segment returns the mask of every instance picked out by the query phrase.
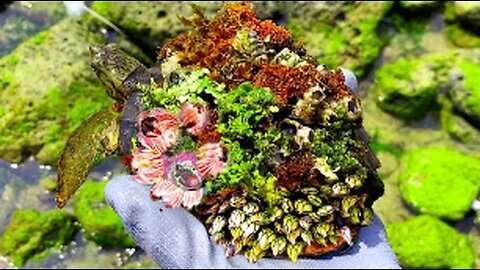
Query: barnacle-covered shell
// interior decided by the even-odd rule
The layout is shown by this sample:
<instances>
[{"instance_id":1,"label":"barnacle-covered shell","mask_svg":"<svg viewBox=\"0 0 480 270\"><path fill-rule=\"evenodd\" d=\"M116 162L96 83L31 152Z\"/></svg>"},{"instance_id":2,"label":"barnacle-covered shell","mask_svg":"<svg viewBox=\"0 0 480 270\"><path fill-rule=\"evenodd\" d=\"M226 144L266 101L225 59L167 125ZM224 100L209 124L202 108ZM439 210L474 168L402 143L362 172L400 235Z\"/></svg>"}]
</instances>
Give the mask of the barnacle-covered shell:
<instances>
[{"instance_id":1,"label":"barnacle-covered shell","mask_svg":"<svg viewBox=\"0 0 480 270\"><path fill-rule=\"evenodd\" d=\"M144 96L147 111L142 113L138 122L138 156L134 163L138 179L144 177L144 184L152 184L152 194L171 206L194 207L193 214L198 217L218 243L224 245L227 257L242 253L249 261L256 261L265 256L286 256L295 261L303 255L321 255L354 244L360 227L370 224L373 218L372 203L383 193L383 186L376 173L379 163L369 146L370 142L362 125L362 109L360 100L347 83L344 71L317 63L286 29L271 22L257 19L249 3L242 2L238 4L227 4L216 18L209 20L198 11L196 19L184 20L196 29L172 39L159 52L158 58L164 79L163 84L153 90L154 94ZM145 165L141 160L150 161L151 167ZM157 155L169 157L157 160Z\"/></svg>"}]
</instances>

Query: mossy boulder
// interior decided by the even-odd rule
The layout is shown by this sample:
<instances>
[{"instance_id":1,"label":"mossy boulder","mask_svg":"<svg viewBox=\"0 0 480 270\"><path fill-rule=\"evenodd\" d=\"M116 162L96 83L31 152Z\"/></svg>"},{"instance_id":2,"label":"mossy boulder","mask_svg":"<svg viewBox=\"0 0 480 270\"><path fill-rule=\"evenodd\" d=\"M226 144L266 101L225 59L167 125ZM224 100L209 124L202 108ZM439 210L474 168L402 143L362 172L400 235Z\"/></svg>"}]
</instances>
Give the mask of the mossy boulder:
<instances>
[{"instance_id":1,"label":"mossy boulder","mask_svg":"<svg viewBox=\"0 0 480 270\"><path fill-rule=\"evenodd\" d=\"M57 210L53 210L42 214L35 210L18 210L14 212L10 222L0 238L0 252L4 255L10 257L16 266L20 266L30 259L40 259L48 255L51 251L71 242L79 228L75 224L75 220L73 216L63 211Z\"/></svg>"},{"instance_id":2,"label":"mossy boulder","mask_svg":"<svg viewBox=\"0 0 480 270\"><path fill-rule=\"evenodd\" d=\"M386 226L386 230L392 247L398 258L402 266L406 268L433 268L437 269L452 268L472 268L474 264L475 255L471 244L467 236L461 234L444 222L434 217L426 215L421 215L403 222L393 223Z\"/></svg>"},{"instance_id":3,"label":"mossy boulder","mask_svg":"<svg viewBox=\"0 0 480 270\"><path fill-rule=\"evenodd\" d=\"M452 102L443 97L442 106L440 116L442 129L446 131L452 138L463 143L480 145L480 131L474 127L467 121L453 110Z\"/></svg>"},{"instance_id":4,"label":"mossy boulder","mask_svg":"<svg viewBox=\"0 0 480 270\"><path fill-rule=\"evenodd\" d=\"M101 246L106 247L136 247L135 243L123 226L121 219L119 217L110 206L106 204L104 193L107 182L96 182L89 180L80 188L74 198L73 205L75 214L79 221L85 231L84 235L86 239L92 241Z\"/></svg>"},{"instance_id":5,"label":"mossy boulder","mask_svg":"<svg viewBox=\"0 0 480 270\"><path fill-rule=\"evenodd\" d=\"M441 87L445 87L446 83L446 78L445 74L448 69L449 57L433 54L417 59L403 59L390 63L386 64L376 71L375 76L376 81L373 90L378 106L384 110L399 118L407 120L415 120L423 118L427 112L437 108L437 95Z\"/></svg>"},{"instance_id":6,"label":"mossy boulder","mask_svg":"<svg viewBox=\"0 0 480 270\"><path fill-rule=\"evenodd\" d=\"M443 3L440 1L400 1L400 6L407 11L416 13L419 12L430 12L438 7Z\"/></svg>"},{"instance_id":7,"label":"mossy boulder","mask_svg":"<svg viewBox=\"0 0 480 270\"><path fill-rule=\"evenodd\" d=\"M12 51L18 44L46 28L56 23L66 16L65 7L62 2L48 1L33 1L23 2L17 1L9 6L7 11L1 14L0 21L0 57ZM7 6L9 1L0 3L0 11Z\"/></svg>"},{"instance_id":8,"label":"mossy boulder","mask_svg":"<svg viewBox=\"0 0 480 270\"><path fill-rule=\"evenodd\" d=\"M447 148L433 147L427 147L412 150L403 156L402 160L405 166L399 177L400 190L401 194L405 201L414 207L420 212L449 220L459 220L463 218L466 212L470 211L470 205L477 196L480 188L480 180L477 175L480 175L480 159L455 150Z\"/></svg>"},{"instance_id":9,"label":"mossy boulder","mask_svg":"<svg viewBox=\"0 0 480 270\"><path fill-rule=\"evenodd\" d=\"M469 27L473 30L480 33L478 28L480 27L480 3L476 1L453 1L454 8L454 12L457 17L465 26Z\"/></svg>"},{"instance_id":10,"label":"mossy boulder","mask_svg":"<svg viewBox=\"0 0 480 270\"><path fill-rule=\"evenodd\" d=\"M90 56L89 45L93 43L102 44L107 43L105 37L83 22L83 19L67 18L47 30L41 32L23 43L12 52L0 59L0 157L14 163L21 162L30 156L36 156L42 164L55 164L58 157L62 151L68 136L82 121L94 113L109 106L111 101L90 67Z\"/></svg>"},{"instance_id":11,"label":"mossy boulder","mask_svg":"<svg viewBox=\"0 0 480 270\"><path fill-rule=\"evenodd\" d=\"M183 2L157 1L129 2L95 1L92 7L92 9L114 23L124 31L144 49L151 57L155 58L157 49L163 45L168 40L190 29L179 20L178 15L188 18L192 17L193 11L191 6ZM277 2L264 1L253 1L260 18L272 18L279 15L280 11ZM219 11L224 4L220 1L192 1L190 2L204 10L207 17L211 17Z\"/></svg>"},{"instance_id":12,"label":"mossy boulder","mask_svg":"<svg viewBox=\"0 0 480 270\"><path fill-rule=\"evenodd\" d=\"M355 2L346 1L324 2L296 1L285 3L288 16L288 28L296 38L304 42L308 52L318 59L319 63L326 64L331 69L341 66L352 70L356 76L360 78L364 77L377 58L384 43L376 32L381 20L391 7L393 2Z\"/></svg>"},{"instance_id":13,"label":"mossy boulder","mask_svg":"<svg viewBox=\"0 0 480 270\"><path fill-rule=\"evenodd\" d=\"M478 128L480 128L480 63L474 62L464 58L462 58L451 73L451 86L449 89L449 95L451 98L456 109Z\"/></svg>"},{"instance_id":14,"label":"mossy boulder","mask_svg":"<svg viewBox=\"0 0 480 270\"><path fill-rule=\"evenodd\" d=\"M462 14L468 14L468 6L474 7L479 5L476 1L469 2L457 1L455 2L449 2L445 3L445 12L444 16L446 24L445 27L445 33L448 40L454 45L458 47L471 48L480 47L480 32L479 27L472 27L472 23L477 23L477 26L480 22L478 19L476 22L467 18L472 17L476 14L470 11L473 15L469 15L462 19Z\"/></svg>"}]
</instances>

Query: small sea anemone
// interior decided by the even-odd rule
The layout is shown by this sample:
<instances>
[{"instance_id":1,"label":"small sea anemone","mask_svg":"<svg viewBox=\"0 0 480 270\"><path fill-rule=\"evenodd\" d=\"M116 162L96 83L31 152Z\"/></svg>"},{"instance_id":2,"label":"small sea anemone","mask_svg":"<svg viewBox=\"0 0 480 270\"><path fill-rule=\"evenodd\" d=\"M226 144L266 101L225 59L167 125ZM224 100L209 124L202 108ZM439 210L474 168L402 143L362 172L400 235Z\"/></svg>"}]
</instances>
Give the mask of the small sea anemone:
<instances>
[{"instance_id":1,"label":"small sea anemone","mask_svg":"<svg viewBox=\"0 0 480 270\"><path fill-rule=\"evenodd\" d=\"M218 143L207 143L199 148L197 151L197 156L199 160L197 166L203 178L209 175L213 177L217 177L220 172L225 168L227 162L226 161L227 156L226 155L223 147Z\"/></svg>"},{"instance_id":2,"label":"small sea anemone","mask_svg":"<svg viewBox=\"0 0 480 270\"><path fill-rule=\"evenodd\" d=\"M166 156L158 154L155 150L150 149L146 148L141 148L134 152L131 164L131 166L135 174L133 177L136 181L142 184L149 185L157 183L163 181L165 171L164 167L166 162Z\"/></svg>"},{"instance_id":3,"label":"small sea anemone","mask_svg":"<svg viewBox=\"0 0 480 270\"><path fill-rule=\"evenodd\" d=\"M185 208L189 209L198 204L199 204L202 197L203 190L202 185L202 179L196 167L197 159L194 153L185 152L175 155L166 167L165 180L155 184L152 188L151 193L153 197L161 198L167 207L178 207L181 203Z\"/></svg>"},{"instance_id":4,"label":"small sea anemone","mask_svg":"<svg viewBox=\"0 0 480 270\"><path fill-rule=\"evenodd\" d=\"M181 126L185 128L189 133L193 135L197 135L207 126L208 116L208 109L204 106L197 104L187 103L182 106L181 110L180 115Z\"/></svg>"},{"instance_id":5,"label":"small sea anemone","mask_svg":"<svg viewBox=\"0 0 480 270\"><path fill-rule=\"evenodd\" d=\"M138 139L141 145L147 148L155 150L161 153L165 152L169 148L175 145L178 137L178 120L176 116L160 108L156 108L142 112L139 117L137 123L139 132L138 135Z\"/></svg>"}]
</instances>

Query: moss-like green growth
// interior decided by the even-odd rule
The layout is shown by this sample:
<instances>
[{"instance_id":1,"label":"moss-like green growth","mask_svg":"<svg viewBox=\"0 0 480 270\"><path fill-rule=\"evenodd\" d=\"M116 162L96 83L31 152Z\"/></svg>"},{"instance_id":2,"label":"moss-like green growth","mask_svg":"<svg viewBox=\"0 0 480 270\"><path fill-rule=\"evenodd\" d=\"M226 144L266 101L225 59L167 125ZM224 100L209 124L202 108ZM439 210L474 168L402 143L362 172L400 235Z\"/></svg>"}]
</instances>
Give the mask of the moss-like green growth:
<instances>
[{"instance_id":1,"label":"moss-like green growth","mask_svg":"<svg viewBox=\"0 0 480 270\"><path fill-rule=\"evenodd\" d=\"M253 139L254 131L258 126L260 121L271 115L270 107L274 105L274 96L269 90L261 88L257 89L252 87L251 83L244 83L236 89L218 97L218 113L222 123L219 125L218 130L221 134L233 140L249 140Z\"/></svg>"},{"instance_id":2,"label":"moss-like green growth","mask_svg":"<svg viewBox=\"0 0 480 270\"><path fill-rule=\"evenodd\" d=\"M75 221L74 217L62 211L54 210L41 214L35 210L18 210L13 213L12 219L0 238L0 252L4 255L12 258L13 262L16 266L20 266L30 259L40 259L46 256L53 250L72 241L79 228L75 225Z\"/></svg>"},{"instance_id":3,"label":"moss-like green growth","mask_svg":"<svg viewBox=\"0 0 480 270\"><path fill-rule=\"evenodd\" d=\"M51 176L43 178L40 181L40 186L46 190L54 193L57 188L57 178L55 177L49 177Z\"/></svg>"},{"instance_id":4,"label":"moss-like green growth","mask_svg":"<svg viewBox=\"0 0 480 270\"><path fill-rule=\"evenodd\" d=\"M460 14L462 14L462 5L464 4L459 4L457 0L457 3L449 2L445 3L445 22L446 20L445 32L447 39L454 45L458 47L467 48L474 48L480 46L480 37L477 33L473 32L471 27L469 28L467 22L467 27L465 27L465 22L462 23L462 19ZM471 3L466 3L465 2L466 6L471 5Z\"/></svg>"},{"instance_id":5,"label":"moss-like green growth","mask_svg":"<svg viewBox=\"0 0 480 270\"><path fill-rule=\"evenodd\" d=\"M437 101L436 101L439 88L445 84L445 70L447 70L449 63L449 56L433 55L428 55L418 59L414 59L410 60L404 59L391 63L385 65L375 73L376 81L373 91L379 107L397 117L407 120L415 120L424 117L427 112L438 107Z\"/></svg>"},{"instance_id":6,"label":"moss-like green growth","mask_svg":"<svg viewBox=\"0 0 480 270\"><path fill-rule=\"evenodd\" d=\"M261 121L271 116L274 105L274 95L266 89L262 88L255 88L249 83L243 83L234 90L224 93L217 92L213 94L217 97L218 106L217 109L220 121L218 129L222 136L221 141L229 150L230 162L230 166L220 174L216 181L219 186L231 186L241 182L246 183L258 196L267 197L267 201L273 201L277 198L274 185L276 178L270 173L265 175L260 169L271 156L276 145L280 146L286 142L288 142L288 138L282 135L278 129L273 127L265 129L261 126ZM248 144L250 149L246 151L245 149Z\"/></svg>"},{"instance_id":7,"label":"moss-like green growth","mask_svg":"<svg viewBox=\"0 0 480 270\"><path fill-rule=\"evenodd\" d=\"M458 68L462 75L463 76L458 76L459 80L453 82L452 86L449 90L449 95L451 98L456 109L466 116L475 126L480 127L480 64L466 59L461 59L458 64Z\"/></svg>"},{"instance_id":8,"label":"moss-like green growth","mask_svg":"<svg viewBox=\"0 0 480 270\"><path fill-rule=\"evenodd\" d=\"M85 232L85 238L94 242L103 247L135 247L135 242L129 235L125 229L118 215L105 202L104 192L107 182L99 182L87 181L78 191L74 199L73 207L76 215Z\"/></svg>"},{"instance_id":9,"label":"moss-like green growth","mask_svg":"<svg viewBox=\"0 0 480 270\"><path fill-rule=\"evenodd\" d=\"M469 28L478 33L480 33L478 27L480 27L480 3L473 1L454 1L453 4L455 14L458 20L467 28Z\"/></svg>"},{"instance_id":10,"label":"moss-like green growth","mask_svg":"<svg viewBox=\"0 0 480 270\"><path fill-rule=\"evenodd\" d=\"M350 174L354 173L364 178L366 177L366 172L357 158L353 149L359 149L361 146L361 142L355 140L352 130L342 128L334 130L321 129L317 129L313 132L312 151L316 156L320 157L325 156L329 157L327 163L333 168L341 168L340 173Z\"/></svg>"},{"instance_id":11,"label":"moss-like green growth","mask_svg":"<svg viewBox=\"0 0 480 270\"><path fill-rule=\"evenodd\" d=\"M403 157L405 167L400 176L400 190L403 198L411 205L422 213L428 214L450 220L457 220L462 219L465 213L469 211L471 203L476 197L479 191L480 186L480 182L477 177L480 173L480 161L473 157L458 151L445 148L429 147L431 148L421 148L412 150Z\"/></svg>"},{"instance_id":12,"label":"moss-like green growth","mask_svg":"<svg viewBox=\"0 0 480 270\"><path fill-rule=\"evenodd\" d=\"M430 12L439 7L443 3L440 1L400 1L400 6L404 9L409 12Z\"/></svg>"},{"instance_id":13,"label":"moss-like green growth","mask_svg":"<svg viewBox=\"0 0 480 270\"><path fill-rule=\"evenodd\" d=\"M426 215L422 215L403 222L387 225L386 229L391 245L399 260L402 266L408 268L433 268L437 269L454 268L472 268L474 264L474 253L470 242L467 236L462 235L447 224L434 217Z\"/></svg>"},{"instance_id":14,"label":"moss-like green growth","mask_svg":"<svg viewBox=\"0 0 480 270\"><path fill-rule=\"evenodd\" d=\"M345 2L340 2L333 4L329 2L318 2L314 4L310 2L306 1L304 2L291 2L286 4L289 18L288 27L294 37L304 42L307 50L310 54L318 59L319 63L326 64L328 68L335 68L341 66L352 70L357 77L362 78L367 74L368 69L373 63L378 56L383 42L377 34L377 28L382 18L388 11L393 3L391 2L372 3L366 2L359 3Z\"/></svg>"},{"instance_id":15,"label":"moss-like green growth","mask_svg":"<svg viewBox=\"0 0 480 270\"><path fill-rule=\"evenodd\" d=\"M0 57L7 54L13 50L22 42L26 40L42 30L54 24L66 16L65 6L59 2L50 1L46 2L32 1L27 5L20 2L11 3L8 12L2 13L2 22L0 26ZM40 42L40 36L38 36L39 40Z\"/></svg>"},{"instance_id":16,"label":"moss-like green growth","mask_svg":"<svg viewBox=\"0 0 480 270\"><path fill-rule=\"evenodd\" d=\"M442 129L446 131L453 138L463 143L470 144L480 144L480 131L476 129L462 117L457 115L453 109L452 102L443 97L442 102L442 108L440 113L441 123Z\"/></svg>"},{"instance_id":17,"label":"moss-like green growth","mask_svg":"<svg viewBox=\"0 0 480 270\"><path fill-rule=\"evenodd\" d=\"M449 41L454 45L458 47L469 48L475 48L480 46L480 36L478 36L472 33L467 30L463 29L457 24L450 24L445 26L445 33Z\"/></svg>"}]
</instances>

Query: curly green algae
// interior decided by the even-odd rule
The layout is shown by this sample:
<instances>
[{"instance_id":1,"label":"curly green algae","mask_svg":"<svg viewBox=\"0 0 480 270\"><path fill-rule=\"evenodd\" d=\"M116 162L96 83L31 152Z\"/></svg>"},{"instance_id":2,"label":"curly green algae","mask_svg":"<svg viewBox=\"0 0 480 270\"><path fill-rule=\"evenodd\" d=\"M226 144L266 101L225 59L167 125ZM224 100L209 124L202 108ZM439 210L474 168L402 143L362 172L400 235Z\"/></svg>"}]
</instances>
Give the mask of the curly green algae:
<instances>
[{"instance_id":1,"label":"curly green algae","mask_svg":"<svg viewBox=\"0 0 480 270\"><path fill-rule=\"evenodd\" d=\"M74 212L79 222L85 231L84 235L86 239L92 241L101 246L106 247L136 247L135 243L123 226L123 224L119 217L110 206L106 205L104 192L107 182L101 182L87 181L78 191L74 198L73 203Z\"/></svg>"},{"instance_id":2,"label":"curly green algae","mask_svg":"<svg viewBox=\"0 0 480 270\"><path fill-rule=\"evenodd\" d=\"M12 258L13 262L16 266L20 266L29 259L41 259L49 254L51 251L71 242L79 228L75 224L75 218L71 215L59 210L53 210L42 214L35 210L17 210L13 215L11 220L1 237L0 242L0 250L2 254Z\"/></svg>"},{"instance_id":3,"label":"curly green algae","mask_svg":"<svg viewBox=\"0 0 480 270\"><path fill-rule=\"evenodd\" d=\"M410 268L433 268L437 269L452 268L473 268L475 259L473 249L470 241L468 237L457 232L456 229L434 217L426 215L421 215L412 219L403 222L393 223L386 226L386 230L392 247L403 267Z\"/></svg>"}]
</instances>

